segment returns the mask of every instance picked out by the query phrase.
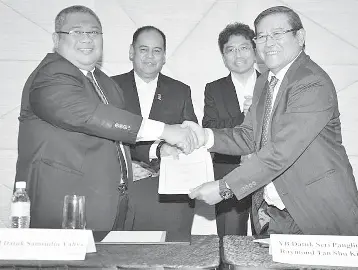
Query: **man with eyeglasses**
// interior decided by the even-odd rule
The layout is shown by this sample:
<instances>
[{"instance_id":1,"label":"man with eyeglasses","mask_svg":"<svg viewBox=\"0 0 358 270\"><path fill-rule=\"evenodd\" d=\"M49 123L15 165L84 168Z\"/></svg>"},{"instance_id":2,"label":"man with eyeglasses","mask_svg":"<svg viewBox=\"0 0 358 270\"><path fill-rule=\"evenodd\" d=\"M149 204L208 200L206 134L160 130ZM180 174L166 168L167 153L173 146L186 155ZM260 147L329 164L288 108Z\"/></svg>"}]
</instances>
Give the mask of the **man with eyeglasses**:
<instances>
[{"instance_id":1,"label":"man with eyeglasses","mask_svg":"<svg viewBox=\"0 0 358 270\"><path fill-rule=\"evenodd\" d=\"M133 144L138 141L142 141L162 139L181 148L186 153L191 152L197 143L197 139L194 133L177 125L166 125L161 122L150 120L124 110L123 92L113 81L96 66L102 55L103 38L100 20L92 10L83 6L72 6L60 11L55 20L55 31L53 35L54 53L49 53L32 73L25 84L22 97L18 143L18 161L15 181L26 181L31 203L31 228L61 228L62 212L64 196L69 194L84 195L86 200L86 212L87 228L102 231L129 229L133 227L134 216L127 190L131 188L132 183L131 160L127 144Z\"/></svg>"},{"instance_id":2,"label":"man with eyeglasses","mask_svg":"<svg viewBox=\"0 0 358 270\"><path fill-rule=\"evenodd\" d=\"M119 85L123 92L127 110L143 117L171 124L180 124L186 120L197 122L191 98L191 90L189 86L179 81L162 74L161 71L166 61L166 36L161 30L153 26L147 25L139 28L134 32L129 50L129 58L133 65L133 69L129 72L111 77ZM130 147L133 160L134 182L130 193L134 207L135 217L133 230L151 230L184 231L190 234L194 213L193 201L189 199L187 195L159 195L158 191L159 177L158 177L160 158L169 155L177 157L181 151L177 147L158 141L150 141L146 142L140 142Z\"/></svg>"},{"instance_id":3,"label":"man with eyeglasses","mask_svg":"<svg viewBox=\"0 0 358 270\"><path fill-rule=\"evenodd\" d=\"M205 86L204 115L202 122L202 126L206 128L232 128L242 123L251 103L255 83L257 78L261 74L254 68L256 59L255 50L256 45L253 40L255 33L249 26L242 23L233 23L226 26L219 34L218 43L221 54L225 65L230 72L228 76L219 79L209 83ZM231 235L247 235L247 227L249 214L249 210L251 205L251 195L239 201L234 197L221 202L216 205L216 217L218 236ZM213 153L214 176L216 180L222 179L227 174L240 165L241 157L236 155L228 155L217 153Z\"/></svg>"},{"instance_id":4,"label":"man with eyeglasses","mask_svg":"<svg viewBox=\"0 0 358 270\"><path fill-rule=\"evenodd\" d=\"M203 129L191 122L184 123L195 129L210 151L234 155L253 154L249 160L220 180L197 187L189 196L214 205L233 192L239 200L252 193L252 204L255 229L263 235L275 233L296 234L358 235L358 193L351 166L343 146L336 90L330 78L325 71L314 62L310 58L304 51L305 41L305 31L297 13L285 6L277 6L268 9L259 14L254 23L256 32L255 40L257 52L269 70L260 76L256 83L251 107L242 124L232 129Z\"/></svg>"}]
</instances>

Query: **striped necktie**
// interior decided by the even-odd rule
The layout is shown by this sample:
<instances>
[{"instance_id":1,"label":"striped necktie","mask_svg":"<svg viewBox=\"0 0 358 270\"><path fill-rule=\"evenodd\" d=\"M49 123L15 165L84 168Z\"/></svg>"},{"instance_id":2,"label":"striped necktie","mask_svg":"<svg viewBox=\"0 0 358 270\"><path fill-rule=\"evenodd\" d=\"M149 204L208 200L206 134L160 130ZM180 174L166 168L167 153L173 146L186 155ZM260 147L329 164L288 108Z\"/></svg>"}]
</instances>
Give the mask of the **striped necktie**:
<instances>
[{"instance_id":1,"label":"striped necktie","mask_svg":"<svg viewBox=\"0 0 358 270\"><path fill-rule=\"evenodd\" d=\"M121 148L121 144L120 142L116 142L117 153L119 161L120 161L121 169L121 183L128 184L128 172L124 155ZM109 104L107 99L104 93L94 78L92 72L88 72L86 76L89 80L93 86L96 93L104 104Z\"/></svg>"},{"instance_id":2,"label":"striped necktie","mask_svg":"<svg viewBox=\"0 0 358 270\"><path fill-rule=\"evenodd\" d=\"M278 81L278 79L274 76L272 76L270 81L267 86L267 90L264 111L264 116L262 130L260 145L260 148L264 147L266 144L268 140L269 125L270 123L273 106L272 107L274 89ZM264 187L263 187L254 192L252 196L252 200L255 205L257 210L259 211L260 207L261 206L264 199L263 196L264 191ZM259 218L266 219L268 218L266 217L262 217L263 214L261 210L259 213Z\"/></svg>"},{"instance_id":3,"label":"striped necktie","mask_svg":"<svg viewBox=\"0 0 358 270\"><path fill-rule=\"evenodd\" d=\"M269 127L272 110L273 95L274 89L278 81L278 79L274 76L272 76L267 88L267 94L265 103L265 107L263 125L261 139L261 148L266 145L268 138L268 129Z\"/></svg>"}]
</instances>

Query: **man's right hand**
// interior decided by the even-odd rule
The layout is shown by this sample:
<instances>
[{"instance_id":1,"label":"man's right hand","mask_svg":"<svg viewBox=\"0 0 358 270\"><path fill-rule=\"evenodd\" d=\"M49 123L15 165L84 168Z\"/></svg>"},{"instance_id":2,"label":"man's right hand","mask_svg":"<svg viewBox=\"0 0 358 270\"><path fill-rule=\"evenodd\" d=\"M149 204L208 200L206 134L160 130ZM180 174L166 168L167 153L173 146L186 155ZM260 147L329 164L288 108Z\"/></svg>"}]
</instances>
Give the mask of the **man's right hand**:
<instances>
[{"instance_id":1,"label":"man's right hand","mask_svg":"<svg viewBox=\"0 0 358 270\"><path fill-rule=\"evenodd\" d=\"M196 123L191 121L184 121L181 125L181 127L189 127L195 134L197 138L198 142L198 147L195 148L198 148L205 145L207 143L208 137L207 130Z\"/></svg>"},{"instance_id":2,"label":"man's right hand","mask_svg":"<svg viewBox=\"0 0 358 270\"><path fill-rule=\"evenodd\" d=\"M182 150L185 154L189 154L190 153L195 149L200 147L198 141L198 139L195 133L188 127L181 127L181 125L170 125L166 124L164 128L164 130L160 138L170 144L175 145Z\"/></svg>"}]
</instances>

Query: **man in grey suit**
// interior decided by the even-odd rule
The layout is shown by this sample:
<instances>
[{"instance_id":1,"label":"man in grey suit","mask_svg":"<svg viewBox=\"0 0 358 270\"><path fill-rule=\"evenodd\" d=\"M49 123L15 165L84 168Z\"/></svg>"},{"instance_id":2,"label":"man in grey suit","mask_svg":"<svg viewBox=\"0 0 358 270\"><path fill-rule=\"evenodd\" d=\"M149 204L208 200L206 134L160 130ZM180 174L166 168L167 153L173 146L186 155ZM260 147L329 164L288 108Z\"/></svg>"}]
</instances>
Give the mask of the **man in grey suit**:
<instances>
[{"instance_id":1,"label":"man in grey suit","mask_svg":"<svg viewBox=\"0 0 358 270\"><path fill-rule=\"evenodd\" d=\"M341 129L336 91L332 82L327 73L309 58L304 51L305 41L305 31L299 17L292 9L282 6L268 8L259 14L255 21L257 51L269 70L259 77L255 86L252 104L242 125L230 129L214 130L204 130L192 123L184 123L196 129L197 134L201 136L200 143L208 145L210 151L236 155L253 153L249 160L219 181L198 186L189 197L200 199L210 204L214 204L235 194L240 200L253 192L254 223L256 231L263 233L358 235L358 192L350 163L342 143Z\"/></svg>"},{"instance_id":2,"label":"man in grey suit","mask_svg":"<svg viewBox=\"0 0 358 270\"><path fill-rule=\"evenodd\" d=\"M191 132L174 125L170 126L160 122L142 118L125 110L122 90L106 75L96 65L102 55L103 38L100 20L92 10L83 6L71 6L61 11L55 19L54 48L55 52L47 54L28 79L24 87L22 96L18 142L18 157L15 181L26 181L31 203L31 228L61 228L62 211L64 196L68 194L86 195L86 210L87 228L105 231L132 228L134 216L131 210L127 190L131 188L131 167L129 151L122 143L132 143L143 140L162 139L179 146L186 152L190 152L197 139Z\"/></svg>"},{"instance_id":3,"label":"man in grey suit","mask_svg":"<svg viewBox=\"0 0 358 270\"><path fill-rule=\"evenodd\" d=\"M163 122L169 124L180 124L186 120L197 122L191 98L191 91L188 85L164 75L161 71L166 59L166 36L161 30L153 26L144 26L139 28L134 32L129 51L129 57L133 64L133 69L129 72L111 78L119 85L123 92L127 110L143 117ZM139 175L138 180L134 182L130 193L134 207L135 217L133 230L151 230L184 231L190 235L194 212L193 202L185 195L158 195L159 175ZM155 171L159 170L159 158L164 155L177 155L180 151L175 147L154 141L140 142L130 146L132 158L136 161L143 163ZM144 171L135 164L134 171L135 179L138 171Z\"/></svg>"}]
</instances>

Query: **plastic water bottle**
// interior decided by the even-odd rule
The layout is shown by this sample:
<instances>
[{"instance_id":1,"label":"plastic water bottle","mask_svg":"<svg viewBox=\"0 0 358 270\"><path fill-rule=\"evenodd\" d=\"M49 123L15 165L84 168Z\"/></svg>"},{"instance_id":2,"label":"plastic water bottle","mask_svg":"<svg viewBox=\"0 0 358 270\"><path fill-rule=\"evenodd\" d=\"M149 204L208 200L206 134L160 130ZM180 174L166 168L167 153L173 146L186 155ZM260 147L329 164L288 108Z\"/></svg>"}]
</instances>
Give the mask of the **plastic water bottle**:
<instances>
[{"instance_id":1,"label":"plastic water bottle","mask_svg":"<svg viewBox=\"0 0 358 270\"><path fill-rule=\"evenodd\" d=\"M30 224L30 200L28 195L26 191L26 182L18 181L20 182L16 182L15 188L16 188L11 200L11 227L14 228L29 228Z\"/></svg>"}]
</instances>

